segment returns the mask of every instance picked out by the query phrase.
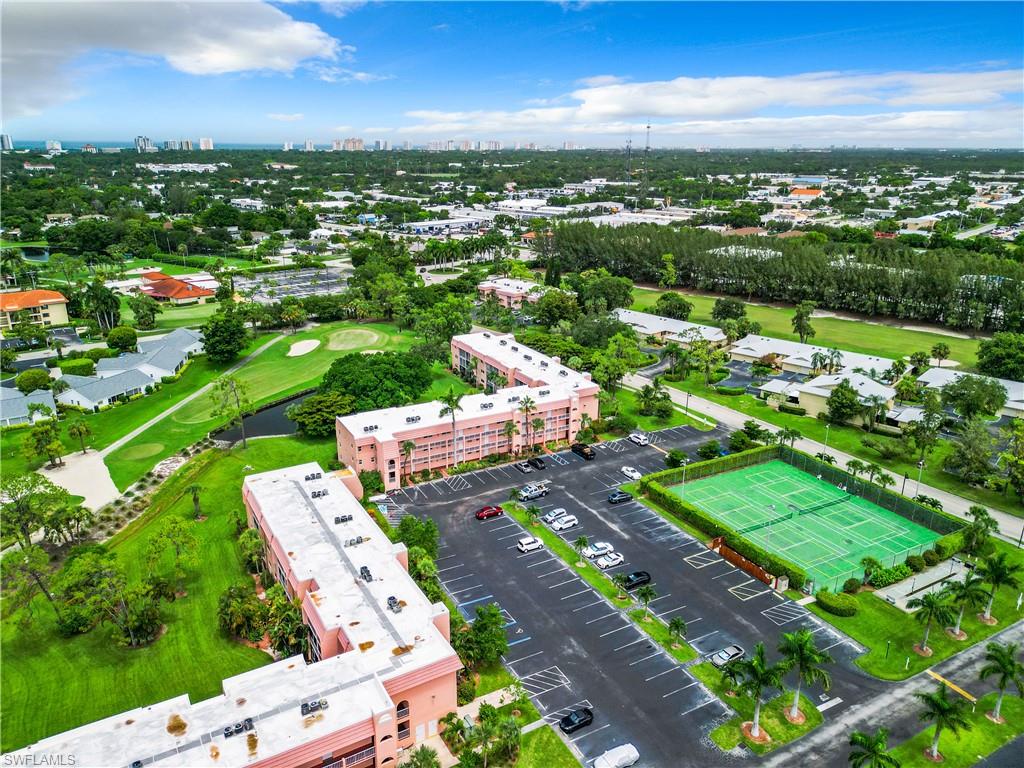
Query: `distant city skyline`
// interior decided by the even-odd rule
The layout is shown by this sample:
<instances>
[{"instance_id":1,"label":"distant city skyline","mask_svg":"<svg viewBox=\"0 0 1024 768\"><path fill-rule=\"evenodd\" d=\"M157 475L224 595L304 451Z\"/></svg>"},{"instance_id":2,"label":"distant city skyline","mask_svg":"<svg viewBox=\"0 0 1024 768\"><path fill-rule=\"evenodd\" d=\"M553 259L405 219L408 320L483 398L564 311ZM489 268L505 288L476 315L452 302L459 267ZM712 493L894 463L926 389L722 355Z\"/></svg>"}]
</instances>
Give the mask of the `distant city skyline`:
<instances>
[{"instance_id":1,"label":"distant city skyline","mask_svg":"<svg viewBox=\"0 0 1024 768\"><path fill-rule=\"evenodd\" d=\"M18 139L132 143L133 136L151 137L155 148L187 136L213 138L212 147L243 144L299 148L362 137L366 147L443 144L597 148L644 145L645 124L651 123L652 147L946 147L1013 148L1024 145L1024 52L1020 40L1024 9L1020 3L801 3L796 8L774 3L298 3L149 3L144 7L116 2L60 4L14 0L3 5L3 132Z\"/></svg>"}]
</instances>

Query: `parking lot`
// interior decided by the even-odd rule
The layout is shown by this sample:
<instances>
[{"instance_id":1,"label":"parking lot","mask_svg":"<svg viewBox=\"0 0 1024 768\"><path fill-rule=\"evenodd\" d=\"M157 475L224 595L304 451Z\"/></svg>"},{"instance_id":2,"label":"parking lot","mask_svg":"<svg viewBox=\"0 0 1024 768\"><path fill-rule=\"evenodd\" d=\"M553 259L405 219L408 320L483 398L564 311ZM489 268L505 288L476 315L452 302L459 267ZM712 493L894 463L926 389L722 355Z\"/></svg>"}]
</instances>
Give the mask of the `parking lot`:
<instances>
[{"instance_id":1,"label":"parking lot","mask_svg":"<svg viewBox=\"0 0 1024 768\"><path fill-rule=\"evenodd\" d=\"M636 501L608 505L607 494L628 480L619 469L630 465L645 474L664 468L664 450L678 447L690 453L709 439L725 440L724 432L707 433L683 426L652 434L652 446L640 447L624 439L596 445L597 459L586 462L568 450L546 458L547 469L525 475L508 465L447 478L391 494L394 514L428 515L438 523L442 543L438 567L443 584L461 612L471 619L478 604L497 603L506 615L510 647L505 662L522 681L545 718L553 722L575 706L591 706L596 722L568 738L585 762L625 740L636 744L646 766L721 765L724 758L703 736L732 713L639 629L546 548L523 555L515 547L518 539L531 533L509 516L477 521L472 515L480 506L505 502L511 489L538 478L549 481L550 493L534 502L545 512L560 506L578 518L580 524L557 534L570 543L583 534L591 542L606 541L626 559L608 572L650 571L657 594L650 611L666 621L678 615L688 623L687 639L703 657L734 642L749 650L761 640L772 650L782 632L808 626L838 662L832 695L819 700L819 705L837 712L868 691L851 661L862 649L801 607L709 552L703 544Z\"/></svg>"},{"instance_id":2,"label":"parking lot","mask_svg":"<svg viewBox=\"0 0 1024 768\"><path fill-rule=\"evenodd\" d=\"M252 294L252 300L264 304L276 302L287 296L302 298L313 295L339 293L347 286L347 272L330 266L330 268L313 268L276 272L261 273L251 278L236 276L233 281L236 292L243 295Z\"/></svg>"}]
</instances>

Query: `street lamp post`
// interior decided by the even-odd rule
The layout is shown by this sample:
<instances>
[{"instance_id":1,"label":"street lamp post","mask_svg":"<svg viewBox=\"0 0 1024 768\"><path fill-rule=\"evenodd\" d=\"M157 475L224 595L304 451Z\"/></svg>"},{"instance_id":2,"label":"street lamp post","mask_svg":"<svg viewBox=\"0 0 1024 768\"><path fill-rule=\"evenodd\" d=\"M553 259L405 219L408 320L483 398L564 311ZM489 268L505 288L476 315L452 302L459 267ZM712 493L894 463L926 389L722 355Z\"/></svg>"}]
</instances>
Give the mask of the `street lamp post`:
<instances>
[{"instance_id":1,"label":"street lamp post","mask_svg":"<svg viewBox=\"0 0 1024 768\"><path fill-rule=\"evenodd\" d=\"M683 471L682 481L680 495L681 497L685 496L686 469L687 467L688 461L687 459L683 459L682 467Z\"/></svg>"},{"instance_id":2,"label":"street lamp post","mask_svg":"<svg viewBox=\"0 0 1024 768\"><path fill-rule=\"evenodd\" d=\"M920 490L921 478L923 471L925 465L923 460L918 462L919 473L918 471L917 483L915 491L915 496L920 495Z\"/></svg>"},{"instance_id":3,"label":"street lamp post","mask_svg":"<svg viewBox=\"0 0 1024 768\"><path fill-rule=\"evenodd\" d=\"M905 495L905 489L908 477L908 473L906 471L904 474L903 482L901 488L901 495Z\"/></svg>"},{"instance_id":4,"label":"street lamp post","mask_svg":"<svg viewBox=\"0 0 1024 768\"><path fill-rule=\"evenodd\" d=\"M828 442L829 437L830 423L827 423L826 425L824 443L823 451L823 455L827 454Z\"/></svg>"}]
</instances>

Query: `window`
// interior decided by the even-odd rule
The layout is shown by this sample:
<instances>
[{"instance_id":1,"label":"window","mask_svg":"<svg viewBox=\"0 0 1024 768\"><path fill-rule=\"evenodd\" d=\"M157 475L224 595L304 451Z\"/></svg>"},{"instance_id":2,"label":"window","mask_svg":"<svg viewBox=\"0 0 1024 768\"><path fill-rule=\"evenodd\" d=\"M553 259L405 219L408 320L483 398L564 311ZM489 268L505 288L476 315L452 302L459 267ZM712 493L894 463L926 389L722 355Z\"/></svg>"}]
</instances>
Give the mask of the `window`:
<instances>
[{"instance_id":1,"label":"window","mask_svg":"<svg viewBox=\"0 0 1024 768\"><path fill-rule=\"evenodd\" d=\"M313 661L318 661L322 659L322 653L320 639L315 630L309 626L308 637L311 657Z\"/></svg>"},{"instance_id":2,"label":"window","mask_svg":"<svg viewBox=\"0 0 1024 768\"><path fill-rule=\"evenodd\" d=\"M399 723L398 726L397 736L398 740L403 740L407 739L411 737L411 729L409 721L404 721L406 722Z\"/></svg>"},{"instance_id":3,"label":"window","mask_svg":"<svg viewBox=\"0 0 1024 768\"><path fill-rule=\"evenodd\" d=\"M410 710L409 702L407 700L403 700L398 703L396 710L397 717L400 719L407 718L409 714ZM401 725L398 727L401 728Z\"/></svg>"}]
</instances>

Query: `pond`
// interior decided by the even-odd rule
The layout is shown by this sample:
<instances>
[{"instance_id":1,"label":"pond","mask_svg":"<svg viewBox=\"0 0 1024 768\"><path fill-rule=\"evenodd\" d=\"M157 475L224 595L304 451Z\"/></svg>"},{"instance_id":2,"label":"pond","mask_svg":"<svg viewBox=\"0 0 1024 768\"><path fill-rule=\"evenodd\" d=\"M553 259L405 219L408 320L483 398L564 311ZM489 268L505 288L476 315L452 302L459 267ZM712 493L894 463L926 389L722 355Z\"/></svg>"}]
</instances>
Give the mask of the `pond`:
<instances>
[{"instance_id":1,"label":"pond","mask_svg":"<svg viewBox=\"0 0 1024 768\"><path fill-rule=\"evenodd\" d=\"M303 402L311 393L304 393L256 412L244 419L246 438L288 435L295 434L297 425L285 416L286 409L292 404ZM241 428L236 426L215 434L214 439L234 442L241 439Z\"/></svg>"}]
</instances>

